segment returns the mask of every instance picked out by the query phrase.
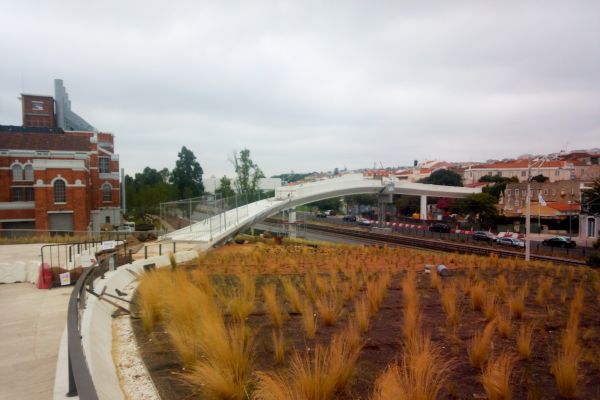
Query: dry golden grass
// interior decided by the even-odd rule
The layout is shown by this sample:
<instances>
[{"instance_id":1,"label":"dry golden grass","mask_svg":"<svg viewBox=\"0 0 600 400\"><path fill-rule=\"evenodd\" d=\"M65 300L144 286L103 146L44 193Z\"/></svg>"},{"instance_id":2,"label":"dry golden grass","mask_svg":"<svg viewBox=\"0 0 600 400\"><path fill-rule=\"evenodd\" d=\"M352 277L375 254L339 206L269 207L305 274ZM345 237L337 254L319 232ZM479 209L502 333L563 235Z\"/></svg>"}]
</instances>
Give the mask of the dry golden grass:
<instances>
[{"instance_id":1,"label":"dry golden grass","mask_svg":"<svg viewBox=\"0 0 600 400\"><path fill-rule=\"evenodd\" d=\"M416 286L416 276L414 271L409 271L403 279L401 284L403 291L404 304L403 323L402 328L406 343L405 345L410 348L417 344L417 341L421 335L420 334L420 325L421 325L418 294Z\"/></svg>"},{"instance_id":2,"label":"dry golden grass","mask_svg":"<svg viewBox=\"0 0 600 400\"><path fill-rule=\"evenodd\" d=\"M283 321L284 317L282 309L277 299L276 289L276 285L273 283L271 283L266 285L262 288L265 305L272 321L274 326L277 328L281 328Z\"/></svg>"},{"instance_id":3,"label":"dry golden grass","mask_svg":"<svg viewBox=\"0 0 600 400\"><path fill-rule=\"evenodd\" d=\"M443 307L446 314L447 321L450 326L454 327L458 324L460 316L457 304L457 290L455 285L451 284L441 290L441 302Z\"/></svg>"},{"instance_id":4,"label":"dry golden grass","mask_svg":"<svg viewBox=\"0 0 600 400\"><path fill-rule=\"evenodd\" d=\"M519 355L521 359L529 359L531 355L532 351L532 337L534 329L533 325L529 324L522 324L520 327L519 332L516 339L517 348Z\"/></svg>"},{"instance_id":5,"label":"dry golden grass","mask_svg":"<svg viewBox=\"0 0 600 400\"><path fill-rule=\"evenodd\" d=\"M551 364L551 371L553 375L560 395L564 398L574 398L576 395L579 378L579 365L582 357L580 349L576 349L575 351L562 348L558 353L556 360Z\"/></svg>"},{"instance_id":6,"label":"dry golden grass","mask_svg":"<svg viewBox=\"0 0 600 400\"><path fill-rule=\"evenodd\" d=\"M340 299L336 291L326 294L321 294L317 300L315 304L321 322L326 326L331 326L335 324L339 318L342 312L343 308L343 304Z\"/></svg>"},{"instance_id":7,"label":"dry golden grass","mask_svg":"<svg viewBox=\"0 0 600 400\"><path fill-rule=\"evenodd\" d=\"M334 336L330 346L326 348L319 344L313 350L302 355L296 351L291 357L289 372L282 374L262 372L257 373L258 379L254 393L253 398L259 400L325 400L333 398L336 392L343 392L354 372L360 348L354 348L346 336L343 334Z\"/></svg>"},{"instance_id":8,"label":"dry golden grass","mask_svg":"<svg viewBox=\"0 0 600 400\"><path fill-rule=\"evenodd\" d=\"M273 330L271 335L273 351L274 356L276 363L281 364L284 362L285 358L286 347L286 343L285 338L281 330Z\"/></svg>"},{"instance_id":9,"label":"dry golden grass","mask_svg":"<svg viewBox=\"0 0 600 400\"><path fill-rule=\"evenodd\" d=\"M292 312L296 313L300 313L302 308L302 303L300 295L298 290L289 277L286 277L282 279L283 290L290 305Z\"/></svg>"},{"instance_id":10,"label":"dry golden grass","mask_svg":"<svg viewBox=\"0 0 600 400\"><path fill-rule=\"evenodd\" d=\"M317 329L317 327L315 319L315 315L313 307L310 301L305 301L302 308L302 322L307 338L314 339Z\"/></svg>"},{"instance_id":11,"label":"dry golden grass","mask_svg":"<svg viewBox=\"0 0 600 400\"><path fill-rule=\"evenodd\" d=\"M435 400L445 383L447 375L451 365L451 361L444 359L438 346L431 344L430 337L426 335L421 337L412 350L406 350L401 365L395 364L389 366L386 370L375 382L375 390L370 400Z\"/></svg>"},{"instance_id":12,"label":"dry golden grass","mask_svg":"<svg viewBox=\"0 0 600 400\"><path fill-rule=\"evenodd\" d=\"M484 305L484 301L486 294L486 288L484 282L478 282L472 286L470 290L471 304L473 310L477 311L482 310Z\"/></svg>"},{"instance_id":13,"label":"dry golden grass","mask_svg":"<svg viewBox=\"0 0 600 400\"><path fill-rule=\"evenodd\" d=\"M523 291L519 290L518 292L511 296L508 300L508 307L510 311L511 318L515 318L519 319L523 318L523 313L525 310L525 296L523 295Z\"/></svg>"},{"instance_id":14,"label":"dry golden grass","mask_svg":"<svg viewBox=\"0 0 600 400\"><path fill-rule=\"evenodd\" d=\"M235 324L221 332L217 329L203 329L205 335L214 335L204 337L200 343L204 357L195 363L190 373L184 377L189 382L200 387L205 398L212 399L228 399L241 400L247 398L248 387L251 371L251 365L253 357L253 338L246 330L245 326L241 324Z\"/></svg>"},{"instance_id":15,"label":"dry golden grass","mask_svg":"<svg viewBox=\"0 0 600 400\"><path fill-rule=\"evenodd\" d=\"M430 268L430 286L432 289L439 290L441 286L441 281L435 265Z\"/></svg>"},{"instance_id":16,"label":"dry golden grass","mask_svg":"<svg viewBox=\"0 0 600 400\"><path fill-rule=\"evenodd\" d=\"M510 386L510 380L516 358L512 355L507 353L503 353L496 358L489 360L485 369L483 370L481 380L488 399L493 400L510 400L512 397Z\"/></svg>"},{"instance_id":17,"label":"dry golden grass","mask_svg":"<svg viewBox=\"0 0 600 400\"><path fill-rule=\"evenodd\" d=\"M229 311L234 318L239 321L243 321L247 319L249 315L253 312L255 307L256 287L255 278L248 274L241 274L237 276L239 280L239 286L235 287L231 296L225 296L223 302L226 304Z\"/></svg>"},{"instance_id":18,"label":"dry golden grass","mask_svg":"<svg viewBox=\"0 0 600 400\"><path fill-rule=\"evenodd\" d=\"M369 307L368 302L362 297L354 302L354 308L355 320L360 331L363 334L367 332L369 328L370 316Z\"/></svg>"},{"instance_id":19,"label":"dry golden grass","mask_svg":"<svg viewBox=\"0 0 600 400\"><path fill-rule=\"evenodd\" d=\"M508 287L508 283L505 276L503 275L499 275L496 281L496 289L497 293L500 298L505 299L507 294Z\"/></svg>"},{"instance_id":20,"label":"dry golden grass","mask_svg":"<svg viewBox=\"0 0 600 400\"><path fill-rule=\"evenodd\" d=\"M162 319L164 304L162 295L163 289L170 286L170 282L169 271L165 270L158 270L144 273L139 281L138 292L139 296L138 301L143 328L146 334L150 333L158 322Z\"/></svg>"},{"instance_id":21,"label":"dry golden grass","mask_svg":"<svg viewBox=\"0 0 600 400\"><path fill-rule=\"evenodd\" d=\"M469 360L472 366L478 368L482 368L486 360L487 360L493 335L496 327L496 322L495 320L488 323L482 332L476 333L469 343L468 348L468 352Z\"/></svg>"},{"instance_id":22,"label":"dry golden grass","mask_svg":"<svg viewBox=\"0 0 600 400\"><path fill-rule=\"evenodd\" d=\"M497 313L498 306L496 296L496 294L492 292L485 298L484 303L483 310L486 321L490 321L494 319L496 317Z\"/></svg>"}]
</instances>

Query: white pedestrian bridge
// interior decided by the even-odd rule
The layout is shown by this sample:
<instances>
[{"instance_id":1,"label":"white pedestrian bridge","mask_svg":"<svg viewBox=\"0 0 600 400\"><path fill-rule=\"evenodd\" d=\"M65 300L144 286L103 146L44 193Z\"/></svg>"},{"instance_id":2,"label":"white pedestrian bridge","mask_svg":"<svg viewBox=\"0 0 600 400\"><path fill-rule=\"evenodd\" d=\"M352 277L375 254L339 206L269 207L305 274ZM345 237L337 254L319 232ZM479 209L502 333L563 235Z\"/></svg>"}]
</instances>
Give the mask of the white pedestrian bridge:
<instances>
[{"instance_id":1,"label":"white pedestrian bridge","mask_svg":"<svg viewBox=\"0 0 600 400\"><path fill-rule=\"evenodd\" d=\"M472 194L481 192L480 188L471 188L435 185L416 183L399 180L393 177L379 177L375 178L358 174L348 174L339 177L295 185L284 186L276 189L274 197L258 201L207 217L200 221L165 235L161 239L177 241L197 242L201 245L209 247L236 234L265 219L284 210L289 210L301 205L325 199L358 194L395 194L421 196L421 217L425 218L426 201L427 196L434 197L462 198Z\"/></svg>"}]
</instances>

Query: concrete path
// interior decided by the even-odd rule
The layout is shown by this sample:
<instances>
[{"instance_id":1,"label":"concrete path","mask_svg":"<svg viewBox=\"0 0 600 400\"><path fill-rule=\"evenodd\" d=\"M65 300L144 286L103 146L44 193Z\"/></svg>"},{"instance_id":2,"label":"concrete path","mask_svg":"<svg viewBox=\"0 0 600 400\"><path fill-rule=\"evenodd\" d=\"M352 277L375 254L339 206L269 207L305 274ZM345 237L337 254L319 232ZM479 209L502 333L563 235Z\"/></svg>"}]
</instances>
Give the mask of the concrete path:
<instances>
[{"instance_id":1,"label":"concrete path","mask_svg":"<svg viewBox=\"0 0 600 400\"><path fill-rule=\"evenodd\" d=\"M59 343L66 323L67 306L72 287L59 288L50 290L39 290L29 283L0 284L0 400L9 399L52 399Z\"/></svg>"}]
</instances>

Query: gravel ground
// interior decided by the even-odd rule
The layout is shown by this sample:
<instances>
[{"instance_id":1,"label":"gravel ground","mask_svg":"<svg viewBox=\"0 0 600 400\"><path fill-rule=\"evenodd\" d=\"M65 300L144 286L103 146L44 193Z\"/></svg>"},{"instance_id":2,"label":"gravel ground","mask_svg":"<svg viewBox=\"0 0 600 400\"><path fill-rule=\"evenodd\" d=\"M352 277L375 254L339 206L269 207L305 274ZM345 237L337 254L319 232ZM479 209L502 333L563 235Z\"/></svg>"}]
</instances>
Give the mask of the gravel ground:
<instances>
[{"instance_id":1,"label":"gravel ground","mask_svg":"<svg viewBox=\"0 0 600 400\"><path fill-rule=\"evenodd\" d=\"M141 358L135 337L132 329L130 315L117 317L113 321L113 357L121 384L121 387L127 398L132 399L152 400L154 399L159 400L160 398L152 380ZM135 285L133 284L128 286L126 292L129 293L128 299L129 301L135 290Z\"/></svg>"}]
</instances>

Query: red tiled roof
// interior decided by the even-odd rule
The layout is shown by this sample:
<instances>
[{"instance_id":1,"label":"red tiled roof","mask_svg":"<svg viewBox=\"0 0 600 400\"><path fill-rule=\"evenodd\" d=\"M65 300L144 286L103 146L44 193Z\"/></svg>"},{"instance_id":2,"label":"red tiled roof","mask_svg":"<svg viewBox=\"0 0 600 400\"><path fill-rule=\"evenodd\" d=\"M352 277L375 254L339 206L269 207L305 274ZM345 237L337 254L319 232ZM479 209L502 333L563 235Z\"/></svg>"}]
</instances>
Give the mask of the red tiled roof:
<instances>
[{"instance_id":1,"label":"red tiled roof","mask_svg":"<svg viewBox=\"0 0 600 400\"><path fill-rule=\"evenodd\" d=\"M474 188L487 186L491 183L487 182L477 182L473 183L467 184L462 185L465 187Z\"/></svg>"},{"instance_id":2,"label":"red tiled roof","mask_svg":"<svg viewBox=\"0 0 600 400\"><path fill-rule=\"evenodd\" d=\"M570 204L563 202L554 202L550 203L551 202L547 203L548 208L549 207L562 212L567 211L578 211L580 210L580 206L578 203Z\"/></svg>"},{"instance_id":3,"label":"red tiled roof","mask_svg":"<svg viewBox=\"0 0 600 400\"><path fill-rule=\"evenodd\" d=\"M519 168L528 168L528 160L524 159L525 160L512 160L504 162L498 162L487 164L474 165L472 168L475 169L496 169ZM566 162L561 161L531 161L531 168L549 168L564 167Z\"/></svg>"},{"instance_id":4,"label":"red tiled roof","mask_svg":"<svg viewBox=\"0 0 600 400\"><path fill-rule=\"evenodd\" d=\"M90 151L90 140L89 136L78 134L72 135L68 133L32 133L10 132L0 132L0 149L13 150L47 150L70 151Z\"/></svg>"}]
</instances>

